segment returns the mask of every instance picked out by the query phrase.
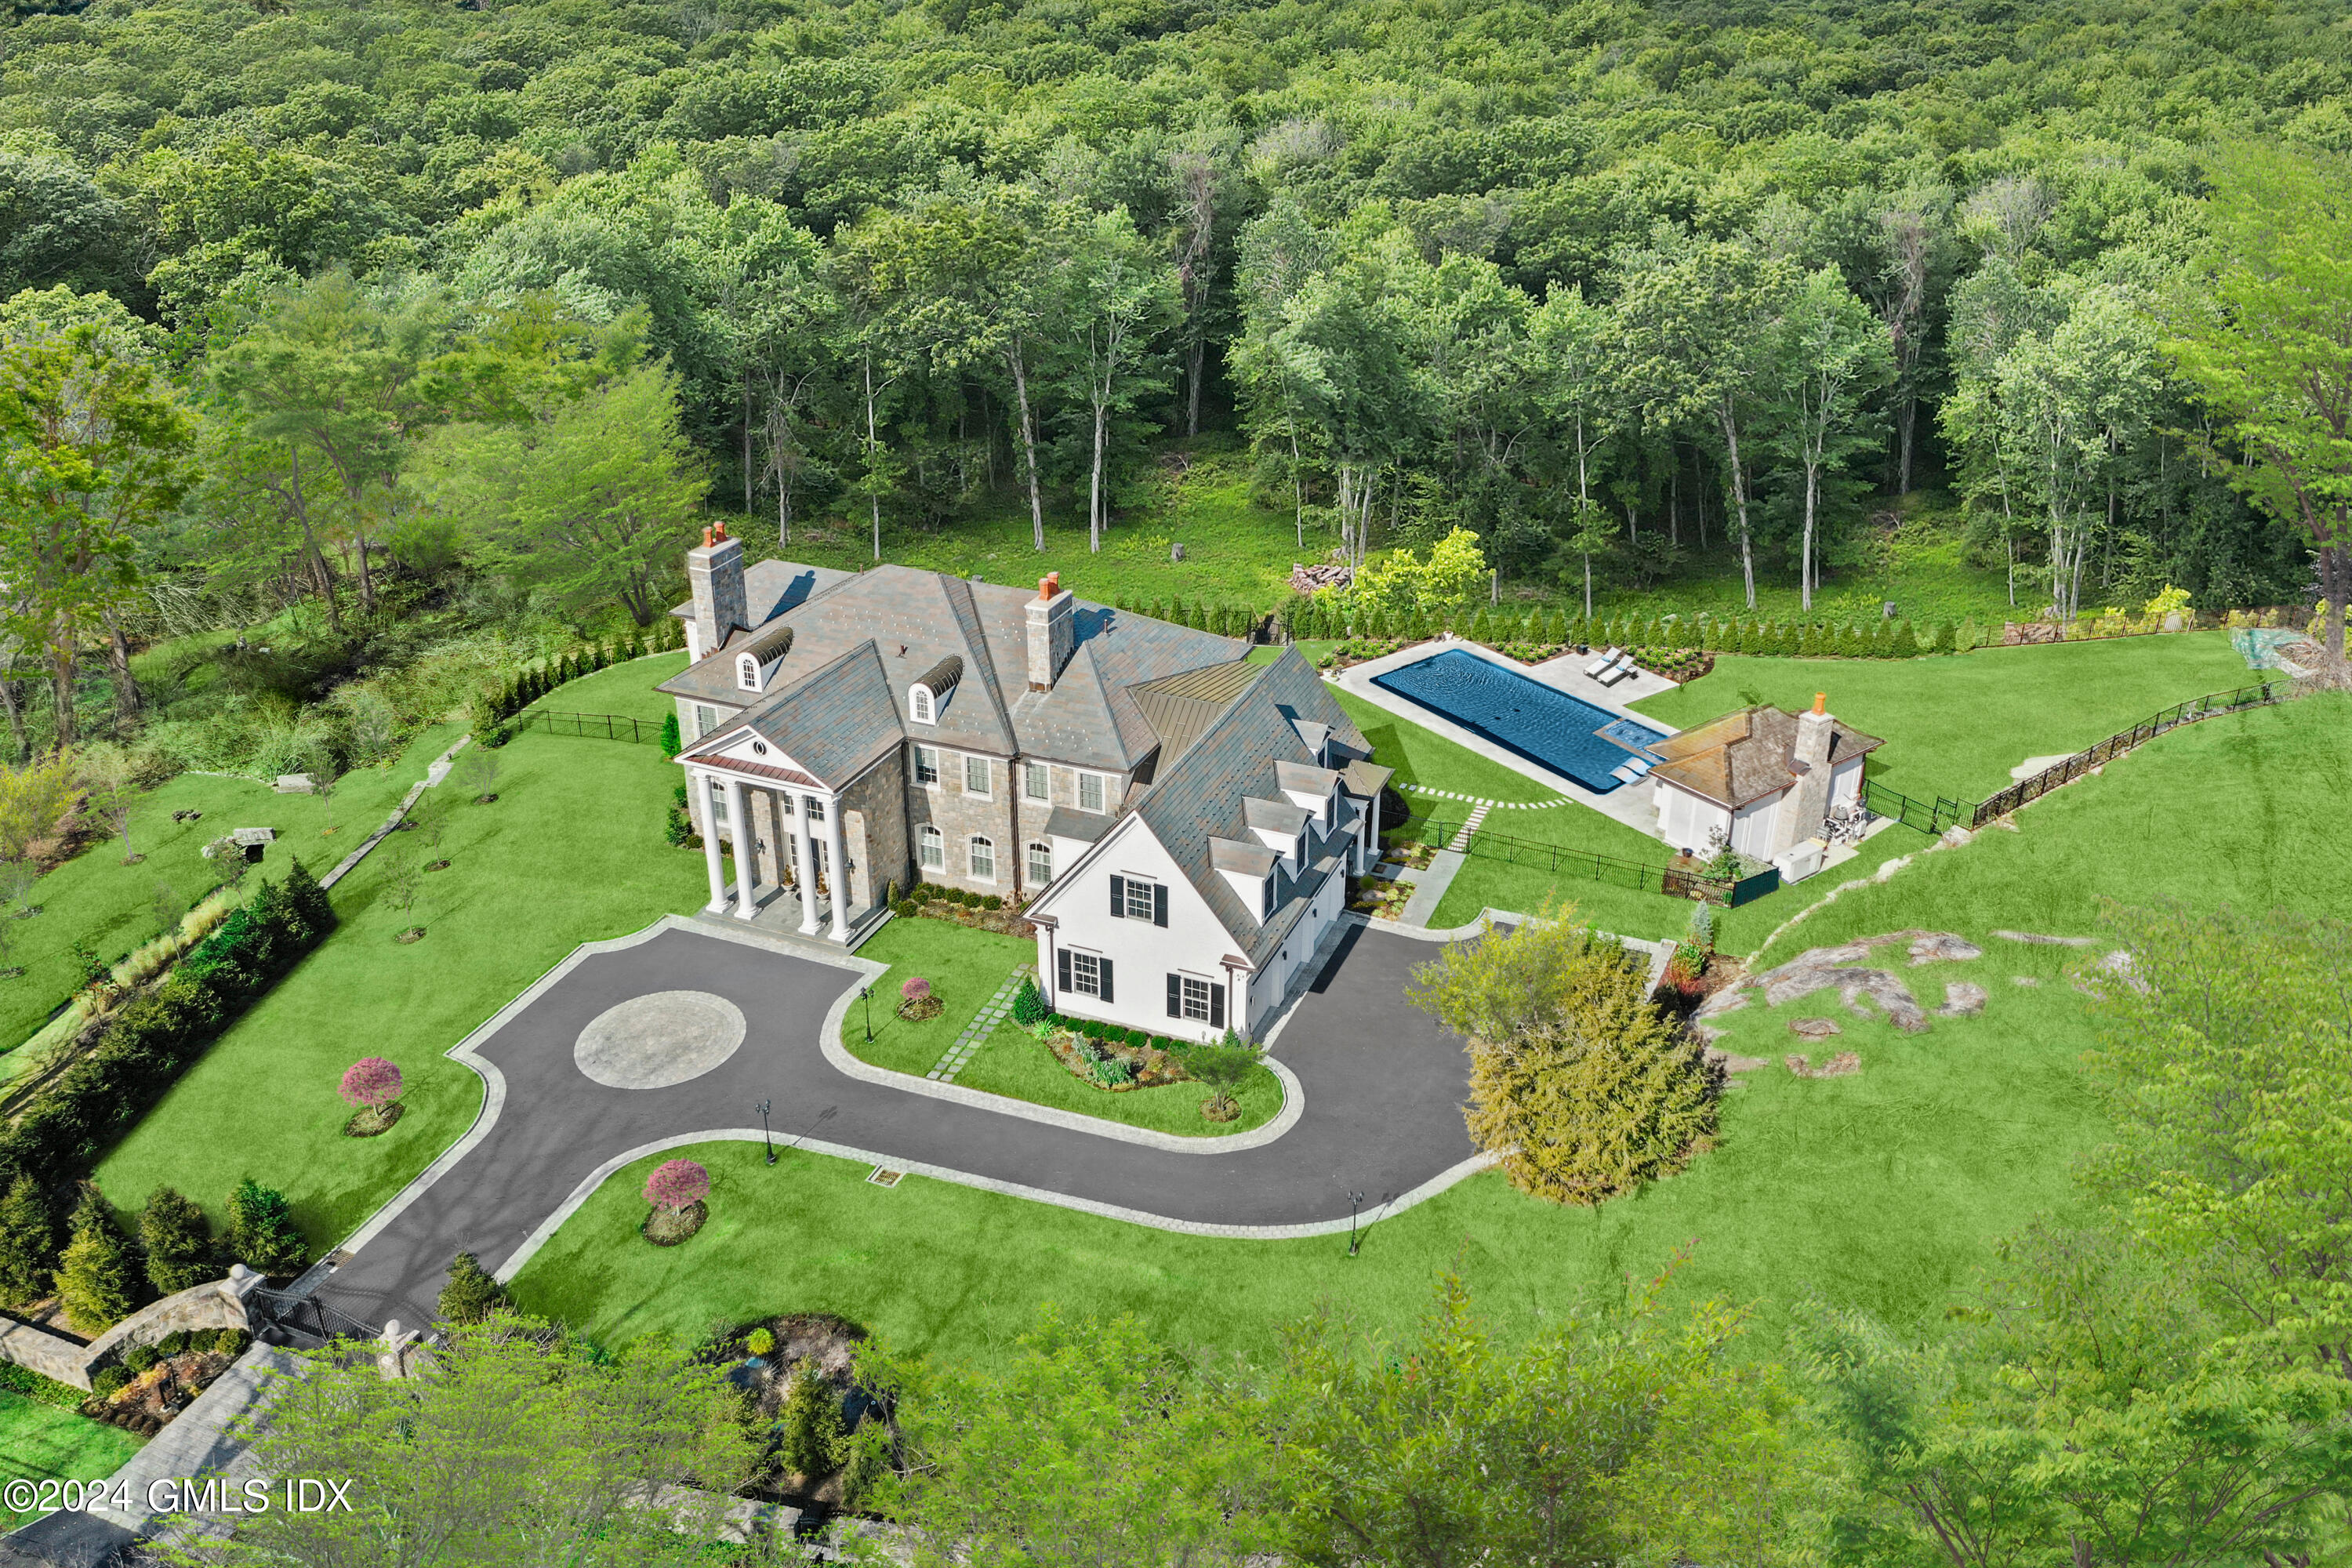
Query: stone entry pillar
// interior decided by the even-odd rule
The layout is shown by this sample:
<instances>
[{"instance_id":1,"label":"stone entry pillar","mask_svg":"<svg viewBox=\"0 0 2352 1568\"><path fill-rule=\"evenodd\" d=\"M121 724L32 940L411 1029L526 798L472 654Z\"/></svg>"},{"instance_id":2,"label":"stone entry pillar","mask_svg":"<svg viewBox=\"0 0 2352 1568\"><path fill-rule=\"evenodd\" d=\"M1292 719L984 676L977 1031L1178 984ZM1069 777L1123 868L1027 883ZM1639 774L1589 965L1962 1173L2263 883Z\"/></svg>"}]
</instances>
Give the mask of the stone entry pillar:
<instances>
[{"instance_id":1,"label":"stone entry pillar","mask_svg":"<svg viewBox=\"0 0 2352 1568\"><path fill-rule=\"evenodd\" d=\"M756 836L746 808L745 793L740 780L731 775L725 779L726 800L735 859L737 889L737 917L749 921L756 916Z\"/></svg>"}]
</instances>

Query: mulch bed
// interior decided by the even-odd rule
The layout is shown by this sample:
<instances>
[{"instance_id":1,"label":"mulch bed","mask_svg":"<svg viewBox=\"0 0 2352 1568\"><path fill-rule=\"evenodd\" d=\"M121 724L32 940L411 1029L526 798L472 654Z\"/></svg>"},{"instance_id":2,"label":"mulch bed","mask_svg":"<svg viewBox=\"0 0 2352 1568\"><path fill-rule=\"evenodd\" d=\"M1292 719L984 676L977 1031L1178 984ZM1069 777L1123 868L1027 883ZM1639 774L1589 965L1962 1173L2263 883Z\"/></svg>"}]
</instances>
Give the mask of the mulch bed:
<instances>
[{"instance_id":1,"label":"mulch bed","mask_svg":"<svg viewBox=\"0 0 2352 1568\"><path fill-rule=\"evenodd\" d=\"M646 1219L641 1226L641 1234L656 1246L667 1247L679 1245L697 1233L707 1217L707 1204L699 1200L681 1209L674 1211L657 1207L651 1210Z\"/></svg>"},{"instance_id":2,"label":"mulch bed","mask_svg":"<svg viewBox=\"0 0 2352 1568\"><path fill-rule=\"evenodd\" d=\"M1125 1084L1106 1084L1095 1076L1091 1066L1077 1049L1076 1033L1057 1032L1044 1042L1055 1057L1070 1073L1090 1086L1108 1092L1121 1092L1187 1081L1189 1077L1177 1057L1156 1048L1097 1042L1107 1058L1128 1063L1136 1072L1132 1080Z\"/></svg>"},{"instance_id":3,"label":"mulch bed","mask_svg":"<svg viewBox=\"0 0 2352 1568\"><path fill-rule=\"evenodd\" d=\"M713 1348L719 1356L731 1364L726 1377L748 1396L751 1422L769 1426L780 1420L790 1387L798 1377L813 1373L824 1378L845 1397L856 1388L855 1360L857 1347L871 1338L868 1330L849 1320L826 1313L794 1313L748 1322L724 1335ZM806 1508L833 1509L841 1506L841 1479L838 1475L819 1479L772 1468L740 1495ZM747 1342L751 1331L764 1327L774 1338L773 1349L764 1357L751 1358Z\"/></svg>"},{"instance_id":4,"label":"mulch bed","mask_svg":"<svg viewBox=\"0 0 2352 1568\"><path fill-rule=\"evenodd\" d=\"M389 1131L404 1115L404 1103L396 1100L381 1107L363 1107L348 1120L343 1129L345 1136L362 1138L379 1136Z\"/></svg>"},{"instance_id":5,"label":"mulch bed","mask_svg":"<svg viewBox=\"0 0 2352 1568\"><path fill-rule=\"evenodd\" d=\"M927 1022L939 1016L944 1012L944 1003L935 995L927 995L919 998L904 1001L896 1008L897 1015L901 1020L912 1023Z\"/></svg>"},{"instance_id":6,"label":"mulch bed","mask_svg":"<svg viewBox=\"0 0 2352 1568\"><path fill-rule=\"evenodd\" d=\"M94 1397L82 1405L81 1414L141 1436L152 1436L201 1391L230 1367L236 1358L216 1351L187 1352L165 1358L126 1387L104 1400Z\"/></svg>"},{"instance_id":7,"label":"mulch bed","mask_svg":"<svg viewBox=\"0 0 2352 1568\"><path fill-rule=\"evenodd\" d=\"M396 934L394 940L404 944L412 944L421 940L426 934L425 927L415 926L407 929Z\"/></svg>"},{"instance_id":8,"label":"mulch bed","mask_svg":"<svg viewBox=\"0 0 2352 1568\"><path fill-rule=\"evenodd\" d=\"M921 917L943 920L971 928L1004 935L1034 939L1036 928L1013 910L986 910L940 900L923 900L917 905L916 913Z\"/></svg>"}]
</instances>

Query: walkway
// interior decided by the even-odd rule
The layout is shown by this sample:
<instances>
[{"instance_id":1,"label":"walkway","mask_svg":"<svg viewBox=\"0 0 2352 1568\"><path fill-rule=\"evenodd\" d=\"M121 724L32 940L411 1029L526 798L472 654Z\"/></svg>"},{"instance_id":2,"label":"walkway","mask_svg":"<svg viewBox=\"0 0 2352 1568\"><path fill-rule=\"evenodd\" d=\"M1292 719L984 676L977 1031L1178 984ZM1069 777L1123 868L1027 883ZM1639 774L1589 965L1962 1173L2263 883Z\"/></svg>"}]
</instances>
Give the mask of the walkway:
<instances>
[{"instance_id":1,"label":"walkway","mask_svg":"<svg viewBox=\"0 0 2352 1568\"><path fill-rule=\"evenodd\" d=\"M1348 1227L1350 1191L1373 1194L1368 1215L1420 1201L1480 1167L1459 1111L1467 1077L1461 1044L1403 1000L1407 979L1443 934L1372 931L1353 923L1279 1036L1278 1063L1296 1086L1282 1120L1249 1133L1175 1139L873 1068L826 1048L857 989L883 966L834 951L668 916L638 935L583 947L451 1053L487 1079L487 1104L474 1129L345 1245L350 1259L318 1283L319 1300L366 1323L428 1321L455 1252L470 1251L500 1278L509 1277L612 1170L667 1148L717 1139L760 1139L758 1104L772 1101L777 1139L817 1152L1172 1230L1264 1238L1329 1234ZM611 1024L580 1046L588 1026L626 1003L667 992L642 1017L693 1017L675 1047L616 1048ZM692 1049L716 1064L683 1081L640 1089L607 1086ZM729 1016L740 1017L740 1044L727 1045ZM574 1052L604 1076L592 1080Z\"/></svg>"},{"instance_id":2,"label":"walkway","mask_svg":"<svg viewBox=\"0 0 2352 1568\"><path fill-rule=\"evenodd\" d=\"M1031 968L1023 966L1011 974L971 1021L938 1063L925 1075L928 1079L950 1083L970 1062L992 1032L1010 1016L1013 1001L1022 984L1032 976Z\"/></svg>"}]
</instances>

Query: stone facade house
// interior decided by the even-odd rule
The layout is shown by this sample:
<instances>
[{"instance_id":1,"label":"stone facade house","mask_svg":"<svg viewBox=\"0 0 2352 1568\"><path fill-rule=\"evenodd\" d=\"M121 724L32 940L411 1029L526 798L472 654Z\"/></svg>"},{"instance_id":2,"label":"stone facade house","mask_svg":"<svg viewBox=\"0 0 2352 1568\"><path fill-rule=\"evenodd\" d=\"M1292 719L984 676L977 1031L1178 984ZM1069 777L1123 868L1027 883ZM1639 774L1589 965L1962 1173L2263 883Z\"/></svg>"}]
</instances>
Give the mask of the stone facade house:
<instances>
[{"instance_id":1,"label":"stone facade house","mask_svg":"<svg viewBox=\"0 0 2352 1568\"><path fill-rule=\"evenodd\" d=\"M1154 888L1191 889L1172 902L1184 974L1221 979L1216 1028L1244 1021L1272 973L1312 951L1299 946L1344 906L1344 876L1369 866L1383 770L1371 765L1363 738L1295 652L1265 666L1245 662L1245 644L1077 599L1049 575L1034 594L890 564L856 574L775 560L744 565L740 543L715 530L687 559L693 599L673 611L686 622L689 668L659 688L677 701L690 812L705 844L711 910L751 919L780 907L805 934L852 943L878 915L889 889L925 881L998 896L1039 920L1045 985L1055 991L1064 946L1110 922L1107 884L1088 909L1048 907L1065 881L1139 847L1138 830L1169 847ZM1071 1010L1125 1020L1114 966L1111 999L1070 990ZM1234 973L1260 976L1256 987L1232 985ZM1277 840L1295 864L1274 868ZM731 888L721 849L735 858Z\"/></svg>"},{"instance_id":2,"label":"stone facade house","mask_svg":"<svg viewBox=\"0 0 2352 1568\"><path fill-rule=\"evenodd\" d=\"M1768 861L1820 835L1832 811L1860 803L1865 756L1884 742L1840 722L1826 711L1824 696L1817 695L1813 710L1801 715L1769 707L1748 707L1654 743L1647 749L1661 760L1651 773L1661 838L1684 852L1704 854L1717 832L1738 852Z\"/></svg>"}]
</instances>

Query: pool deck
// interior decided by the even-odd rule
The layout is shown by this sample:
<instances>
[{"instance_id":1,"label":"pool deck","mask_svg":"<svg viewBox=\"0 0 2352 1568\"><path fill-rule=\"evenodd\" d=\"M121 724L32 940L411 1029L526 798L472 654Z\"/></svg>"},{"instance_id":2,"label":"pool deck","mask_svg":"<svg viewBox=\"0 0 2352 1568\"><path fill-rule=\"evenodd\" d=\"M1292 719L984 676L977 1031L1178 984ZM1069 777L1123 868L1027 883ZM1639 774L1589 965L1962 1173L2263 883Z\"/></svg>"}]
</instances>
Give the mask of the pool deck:
<instances>
[{"instance_id":1,"label":"pool deck","mask_svg":"<svg viewBox=\"0 0 2352 1568\"><path fill-rule=\"evenodd\" d=\"M1352 694L1427 729L1554 792L1654 838L1658 815L1647 779L1602 795L1502 747L1412 701L1373 684L1377 677L1447 651L1465 651L1514 673L1528 677L1608 712L1673 734L1674 728L1625 705L1673 689L1675 682L1643 670L1608 688L1582 674L1597 655L1566 655L1534 667L1526 666L1476 644L1448 637L1418 644L1384 658L1359 664L1327 677Z\"/></svg>"}]
</instances>

